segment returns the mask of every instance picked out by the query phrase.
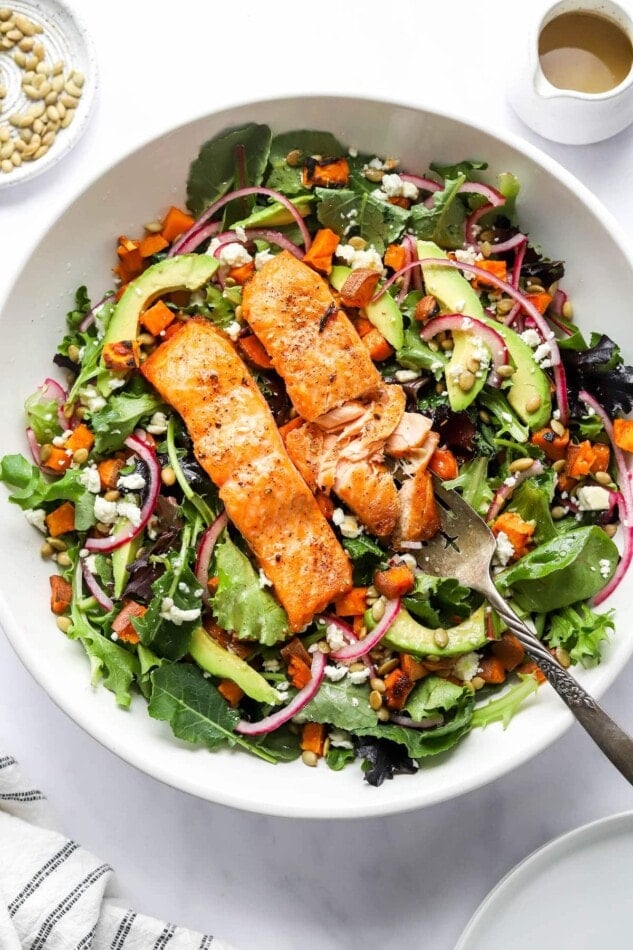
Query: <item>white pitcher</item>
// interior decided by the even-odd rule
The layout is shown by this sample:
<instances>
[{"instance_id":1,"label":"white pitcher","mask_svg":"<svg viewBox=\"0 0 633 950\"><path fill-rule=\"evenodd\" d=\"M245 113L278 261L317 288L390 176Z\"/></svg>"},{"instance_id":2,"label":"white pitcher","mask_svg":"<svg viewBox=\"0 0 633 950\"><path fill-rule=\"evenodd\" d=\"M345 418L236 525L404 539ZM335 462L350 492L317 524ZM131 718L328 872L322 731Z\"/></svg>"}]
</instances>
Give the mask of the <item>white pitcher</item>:
<instances>
[{"instance_id":1,"label":"white pitcher","mask_svg":"<svg viewBox=\"0 0 633 950\"><path fill-rule=\"evenodd\" d=\"M545 8L545 3L531 5L532 22L526 25L525 40L527 44L523 63L516 62L508 95L510 103L520 118L537 133L551 140L566 144L587 144L611 137L633 122L633 67L618 85L603 92L592 93L559 88L551 83L544 74L539 56L539 38L545 26L561 14L576 13L592 14L612 21L633 43L633 10L628 2L630 12L611 0L562 0ZM520 54L515 44L512 55Z\"/></svg>"}]
</instances>

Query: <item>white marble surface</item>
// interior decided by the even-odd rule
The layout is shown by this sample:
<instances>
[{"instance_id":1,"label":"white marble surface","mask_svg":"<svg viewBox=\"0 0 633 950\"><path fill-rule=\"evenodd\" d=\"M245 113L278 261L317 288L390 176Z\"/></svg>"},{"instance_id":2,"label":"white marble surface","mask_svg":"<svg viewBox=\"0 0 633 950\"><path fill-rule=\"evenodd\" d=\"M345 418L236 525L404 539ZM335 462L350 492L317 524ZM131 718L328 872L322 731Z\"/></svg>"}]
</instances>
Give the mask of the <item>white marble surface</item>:
<instances>
[{"instance_id":1,"label":"white marble surface","mask_svg":"<svg viewBox=\"0 0 633 950\"><path fill-rule=\"evenodd\" d=\"M632 792L577 727L532 762L486 788L417 813L357 822L311 823L259 817L200 802L144 776L95 743L59 711L23 669L4 639L0 637L0 747L19 757L54 803L66 831L116 867L123 898L141 911L221 934L244 950L273 950L428 947L449 950L481 898L514 863L555 835L594 818L631 808ZM75 151L51 172L20 188L0 191L0 298L16 269L46 225L87 180L120 155L169 126L230 103L288 92L358 93L430 104L524 136L564 164L599 196L633 237L633 192L630 185L633 127L605 143L583 147L556 146L533 135L516 119L505 100L504 88L523 34L513 27L505 0L424 4L403 0L395 7L351 0L326 7L278 0L273 4L222 4L192 0L161 4L148 0L91 3L74 1L96 43L101 87L91 124ZM604 698L604 704L629 730L633 730L633 668L630 664ZM619 635L629 635L625 617Z\"/></svg>"}]
</instances>

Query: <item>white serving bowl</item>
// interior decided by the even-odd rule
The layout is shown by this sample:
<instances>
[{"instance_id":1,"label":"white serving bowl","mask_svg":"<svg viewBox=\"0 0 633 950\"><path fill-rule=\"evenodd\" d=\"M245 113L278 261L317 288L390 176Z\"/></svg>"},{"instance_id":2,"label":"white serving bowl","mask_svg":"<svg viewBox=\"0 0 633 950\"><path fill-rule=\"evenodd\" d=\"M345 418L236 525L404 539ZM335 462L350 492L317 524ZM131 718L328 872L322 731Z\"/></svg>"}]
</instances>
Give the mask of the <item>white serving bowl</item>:
<instances>
[{"instance_id":1,"label":"white serving bowl","mask_svg":"<svg viewBox=\"0 0 633 950\"><path fill-rule=\"evenodd\" d=\"M351 98L297 97L247 104L210 115L173 130L132 153L94 180L65 210L40 241L13 285L0 316L3 362L1 386L0 443L3 453L26 450L22 401L52 370L52 360L76 286L86 284L94 301L111 285L117 235L140 233L145 222L155 219L172 203L183 204L187 171L202 142L226 127L250 121L267 122L276 131L304 128L326 128L357 149L400 157L404 168L422 173L433 159L446 162L467 158L488 160L491 183L498 172L511 169L521 180L520 222L550 257L562 257L568 263L564 285L571 296L580 326L606 331L621 343L628 362L633 356L633 341L626 314L633 292L633 263L623 234L593 195L556 163L519 139L497 135L457 118L394 103ZM542 687L505 731L498 725L473 732L451 753L429 760L415 776L399 776L376 789L368 786L356 765L338 773L297 763L271 766L240 751L212 754L175 740L166 724L151 720L140 696L128 711L118 709L110 691L90 687L88 662L81 645L67 639L57 629L49 607L48 565L40 560L38 534L28 526L20 510L0 499L0 621L23 663L54 701L93 737L147 774L199 797L251 811L291 817L362 817L408 810L443 801L494 780L544 749L572 723L572 716L549 687ZM619 632L607 648L601 667L577 674L587 688L599 696L614 679L633 651L633 639L626 634L625 604L633 586L633 574L621 586L609 605L616 607Z\"/></svg>"}]
</instances>

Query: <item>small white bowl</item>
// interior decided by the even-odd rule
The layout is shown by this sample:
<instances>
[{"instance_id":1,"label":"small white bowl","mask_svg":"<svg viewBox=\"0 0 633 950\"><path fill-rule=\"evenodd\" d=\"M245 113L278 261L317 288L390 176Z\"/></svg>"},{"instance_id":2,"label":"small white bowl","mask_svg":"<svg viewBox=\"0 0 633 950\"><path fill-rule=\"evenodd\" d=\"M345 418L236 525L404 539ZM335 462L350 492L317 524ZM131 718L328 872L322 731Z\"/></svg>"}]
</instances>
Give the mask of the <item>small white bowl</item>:
<instances>
[{"instance_id":1,"label":"small white bowl","mask_svg":"<svg viewBox=\"0 0 633 950\"><path fill-rule=\"evenodd\" d=\"M87 127L98 86L96 55L90 35L77 13L60 0L2 0L0 5L26 17L43 28L43 32L34 35L34 39L43 45L45 53L43 62L49 65L61 60L64 64L63 75L67 78L74 70L84 75L84 83L74 117L67 128L60 128L47 152L38 159L24 162L10 172L0 172L0 189L10 188L23 183L47 171L68 155ZM21 88L25 70L16 64L13 57L20 47L16 46L10 50L0 50L0 84L5 86L8 94L0 104L0 127L8 127L15 136L16 130L7 122L14 112L24 112L32 103Z\"/></svg>"},{"instance_id":2,"label":"small white bowl","mask_svg":"<svg viewBox=\"0 0 633 950\"><path fill-rule=\"evenodd\" d=\"M461 119L416 107L357 98L315 96L278 99L236 106L176 128L128 155L89 184L48 230L15 281L0 315L3 362L1 383L0 442L3 453L26 451L22 401L47 376L77 285L86 284L94 301L111 286L117 235L139 233L144 223L159 218L171 203L183 204L188 167L203 142L226 127L252 121L269 123L275 131L308 128L329 129L351 147L400 157L404 168L422 173L433 159L448 163L466 158L488 160L491 182L499 171L512 170L523 184L518 206L521 223L548 255L567 259L566 281L581 326L611 333L631 361L633 341L627 307L633 296L633 269L628 242L601 204L563 168L528 144L505 134L503 138ZM240 751L211 754L174 739L166 724L150 719L141 697L126 712L116 707L111 692L90 688L88 664L81 646L61 635L49 610L48 576L52 569L40 559L38 537L17 508L8 504L0 486L0 621L23 663L56 703L95 738L144 772L199 797L252 811L291 817L348 818L398 812L443 801L496 779L544 749L568 728L573 717L549 687L542 687L504 732L499 724L473 733L448 755L428 760L415 776L399 776L375 789L365 783L356 764L337 774L325 766L309 769L301 763L271 766ZM577 674L588 689L599 696L613 680L633 652L633 639L627 633L626 606L633 592L632 574L612 599L619 631L606 650L603 665Z\"/></svg>"}]
</instances>

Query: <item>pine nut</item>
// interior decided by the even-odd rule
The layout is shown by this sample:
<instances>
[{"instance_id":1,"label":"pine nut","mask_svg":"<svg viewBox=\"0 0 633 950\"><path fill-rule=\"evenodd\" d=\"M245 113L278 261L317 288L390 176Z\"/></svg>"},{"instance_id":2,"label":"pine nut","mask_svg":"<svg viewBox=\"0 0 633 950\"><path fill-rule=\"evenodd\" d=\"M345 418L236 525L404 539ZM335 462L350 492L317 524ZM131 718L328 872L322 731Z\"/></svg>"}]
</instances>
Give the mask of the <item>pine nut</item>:
<instances>
[{"instance_id":1,"label":"pine nut","mask_svg":"<svg viewBox=\"0 0 633 950\"><path fill-rule=\"evenodd\" d=\"M356 250L363 250L367 245L366 240L359 236L354 236L347 242Z\"/></svg>"},{"instance_id":2,"label":"pine nut","mask_svg":"<svg viewBox=\"0 0 633 950\"><path fill-rule=\"evenodd\" d=\"M505 364L497 368L497 373L502 379L506 379L510 378L514 375L515 371L515 367L510 364Z\"/></svg>"},{"instance_id":3,"label":"pine nut","mask_svg":"<svg viewBox=\"0 0 633 950\"><path fill-rule=\"evenodd\" d=\"M57 79L58 79L63 72L64 65L63 61L59 60L52 65L51 70L51 75ZM63 88L63 78L61 83L60 88Z\"/></svg>"},{"instance_id":4,"label":"pine nut","mask_svg":"<svg viewBox=\"0 0 633 950\"><path fill-rule=\"evenodd\" d=\"M385 603L382 598L375 601L371 608L372 617L377 623L381 620L384 614L385 610Z\"/></svg>"},{"instance_id":5,"label":"pine nut","mask_svg":"<svg viewBox=\"0 0 633 950\"><path fill-rule=\"evenodd\" d=\"M566 668L571 665L571 658L569 652L565 648L561 647L557 647L555 651L556 657L561 665Z\"/></svg>"},{"instance_id":6,"label":"pine nut","mask_svg":"<svg viewBox=\"0 0 633 950\"><path fill-rule=\"evenodd\" d=\"M33 48L34 42L33 38L27 35L25 35L23 39L19 42L19 46L20 50L26 53L31 52Z\"/></svg>"},{"instance_id":7,"label":"pine nut","mask_svg":"<svg viewBox=\"0 0 633 950\"><path fill-rule=\"evenodd\" d=\"M60 124L63 129L67 128L73 120L75 113L76 109L68 109L65 115L62 119Z\"/></svg>"},{"instance_id":8,"label":"pine nut","mask_svg":"<svg viewBox=\"0 0 633 950\"><path fill-rule=\"evenodd\" d=\"M23 155L23 154L27 148L27 144L22 138L18 138L14 140L14 148L18 151ZM23 130L26 131L28 130Z\"/></svg>"},{"instance_id":9,"label":"pine nut","mask_svg":"<svg viewBox=\"0 0 633 950\"><path fill-rule=\"evenodd\" d=\"M39 91L41 98L45 98L50 93L52 89L51 85L49 81L45 81L40 84Z\"/></svg>"},{"instance_id":10,"label":"pine nut","mask_svg":"<svg viewBox=\"0 0 633 950\"><path fill-rule=\"evenodd\" d=\"M386 692L386 686L383 680L376 677L374 677L369 680L370 689L377 692L382 694L382 693Z\"/></svg>"},{"instance_id":11,"label":"pine nut","mask_svg":"<svg viewBox=\"0 0 633 950\"><path fill-rule=\"evenodd\" d=\"M509 471L513 473L525 471L530 468L533 464L533 459L529 457L524 457L514 460L509 466Z\"/></svg>"},{"instance_id":12,"label":"pine nut","mask_svg":"<svg viewBox=\"0 0 633 950\"><path fill-rule=\"evenodd\" d=\"M13 18L16 28L20 30L24 36L31 37L38 31L36 24L26 16L20 13L16 13Z\"/></svg>"},{"instance_id":13,"label":"pine nut","mask_svg":"<svg viewBox=\"0 0 633 950\"><path fill-rule=\"evenodd\" d=\"M44 443L40 448L40 458L42 462L46 462L50 456L53 448L50 443Z\"/></svg>"},{"instance_id":14,"label":"pine nut","mask_svg":"<svg viewBox=\"0 0 633 950\"><path fill-rule=\"evenodd\" d=\"M552 469L557 473L563 471L566 466L566 459L561 459L556 461L552 465Z\"/></svg>"},{"instance_id":15,"label":"pine nut","mask_svg":"<svg viewBox=\"0 0 633 950\"><path fill-rule=\"evenodd\" d=\"M36 160L44 156L48 152L49 146L47 145L42 145L34 152L33 156L33 160Z\"/></svg>"},{"instance_id":16,"label":"pine nut","mask_svg":"<svg viewBox=\"0 0 633 950\"><path fill-rule=\"evenodd\" d=\"M439 628L434 631L433 638L434 642L438 648L442 649L447 646L449 638L446 630L442 628Z\"/></svg>"},{"instance_id":17,"label":"pine nut","mask_svg":"<svg viewBox=\"0 0 633 950\"><path fill-rule=\"evenodd\" d=\"M11 9L3 6L0 10L0 24L7 21L12 20L12 13Z\"/></svg>"},{"instance_id":18,"label":"pine nut","mask_svg":"<svg viewBox=\"0 0 633 950\"><path fill-rule=\"evenodd\" d=\"M72 559L66 552L62 552L57 555L57 564L62 567L70 567L72 564Z\"/></svg>"},{"instance_id":19,"label":"pine nut","mask_svg":"<svg viewBox=\"0 0 633 950\"><path fill-rule=\"evenodd\" d=\"M0 162L0 168L3 173L8 173L12 171L14 166L9 159L5 159Z\"/></svg>"},{"instance_id":20,"label":"pine nut","mask_svg":"<svg viewBox=\"0 0 633 950\"><path fill-rule=\"evenodd\" d=\"M372 709L376 711L382 707L382 697L381 693L376 690L372 690L369 695L369 703Z\"/></svg>"},{"instance_id":21,"label":"pine nut","mask_svg":"<svg viewBox=\"0 0 633 950\"><path fill-rule=\"evenodd\" d=\"M44 58L45 52L44 47L42 43L36 40L33 47L33 54L39 62Z\"/></svg>"},{"instance_id":22,"label":"pine nut","mask_svg":"<svg viewBox=\"0 0 633 950\"><path fill-rule=\"evenodd\" d=\"M15 62L20 68L24 68L26 61L26 56L24 52L18 49L14 54L13 58Z\"/></svg>"},{"instance_id":23,"label":"pine nut","mask_svg":"<svg viewBox=\"0 0 633 950\"><path fill-rule=\"evenodd\" d=\"M509 298L502 298L497 302L496 307L496 313L500 315L507 315L511 311L514 304L513 300Z\"/></svg>"},{"instance_id":24,"label":"pine nut","mask_svg":"<svg viewBox=\"0 0 633 950\"><path fill-rule=\"evenodd\" d=\"M552 507L550 512L553 519L558 520L562 519L567 514L567 510L562 506L558 505L553 507Z\"/></svg>"},{"instance_id":25,"label":"pine nut","mask_svg":"<svg viewBox=\"0 0 633 950\"><path fill-rule=\"evenodd\" d=\"M81 91L85 82L84 74L81 71L75 70L72 73L70 78Z\"/></svg>"},{"instance_id":26,"label":"pine nut","mask_svg":"<svg viewBox=\"0 0 633 950\"><path fill-rule=\"evenodd\" d=\"M64 92L60 95L59 100L66 108L70 108L74 109L78 104L78 98L70 95L66 92ZM162 224L161 227L162 230Z\"/></svg>"},{"instance_id":27,"label":"pine nut","mask_svg":"<svg viewBox=\"0 0 633 950\"><path fill-rule=\"evenodd\" d=\"M45 127L43 121L40 119L36 119L33 124L33 130L37 135L41 135L44 131Z\"/></svg>"},{"instance_id":28,"label":"pine nut","mask_svg":"<svg viewBox=\"0 0 633 950\"><path fill-rule=\"evenodd\" d=\"M59 553L67 550L67 544L60 538L48 537L47 542L53 550Z\"/></svg>"},{"instance_id":29,"label":"pine nut","mask_svg":"<svg viewBox=\"0 0 633 950\"><path fill-rule=\"evenodd\" d=\"M385 722L389 720L390 716L389 710L383 706L377 712L377 717L379 721Z\"/></svg>"},{"instance_id":30,"label":"pine nut","mask_svg":"<svg viewBox=\"0 0 633 950\"><path fill-rule=\"evenodd\" d=\"M303 153L298 149L292 149L286 156L285 160L287 165L291 167L297 167L301 165Z\"/></svg>"},{"instance_id":31,"label":"pine nut","mask_svg":"<svg viewBox=\"0 0 633 950\"><path fill-rule=\"evenodd\" d=\"M41 545L40 554L43 559L47 559L51 557L53 553L53 549L51 545L47 542Z\"/></svg>"},{"instance_id":32,"label":"pine nut","mask_svg":"<svg viewBox=\"0 0 633 950\"><path fill-rule=\"evenodd\" d=\"M169 466L167 466L162 469L161 474L161 481L165 486L169 487L175 484L176 480L175 471Z\"/></svg>"},{"instance_id":33,"label":"pine nut","mask_svg":"<svg viewBox=\"0 0 633 950\"><path fill-rule=\"evenodd\" d=\"M592 474L595 481L604 486L611 484L611 478L608 472L602 471L598 471Z\"/></svg>"},{"instance_id":34,"label":"pine nut","mask_svg":"<svg viewBox=\"0 0 633 950\"><path fill-rule=\"evenodd\" d=\"M10 160L15 168L16 167L20 166L22 162L22 158L20 152L16 149L11 156Z\"/></svg>"},{"instance_id":35,"label":"pine nut","mask_svg":"<svg viewBox=\"0 0 633 950\"><path fill-rule=\"evenodd\" d=\"M50 66L41 59L36 68L36 73L45 77L50 76Z\"/></svg>"},{"instance_id":36,"label":"pine nut","mask_svg":"<svg viewBox=\"0 0 633 950\"><path fill-rule=\"evenodd\" d=\"M613 538L617 532L617 526L614 524L609 524L602 526L603 530L608 537Z\"/></svg>"},{"instance_id":37,"label":"pine nut","mask_svg":"<svg viewBox=\"0 0 633 950\"><path fill-rule=\"evenodd\" d=\"M10 159L15 147L12 139L11 139L0 148L0 160Z\"/></svg>"},{"instance_id":38,"label":"pine nut","mask_svg":"<svg viewBox=\"0 0 633 950\"><path fill-rule=\"evenodd\" d=\"M7 39L12 41L14 44L20 41L23 37L22 33L19 29L13 28L11 30L7 31L6 36Z\"/></svg>"},{"instance_id":39,"label":"pine nut","mask_svg":"<svg viewBox=\"0 0 633 950\"><path fill-rule=\"evenodd\" d=\"M525 407L526 411L530 414L537 412L541 406L542 402L540 395L535 395L526 401Z\"/></svg>"},{"instance_id":40,"label":"pine nut","mask_svg":"<svg viewBox=\"0 0 633 950\"><path fill-rule=\"evenodd\" d=\"M379 666L377 671L381 676L385 676L399 665L399 661L397 657L395 657L388 660Z\"/></svg>"},{"instance_id":41,"label":"pine nut","mask_svg":"<svg viewBox=\"0 0 633 950\"><path fill-rule=\"evenodd\" d=\"M87 461L89 456L89 452L87 448L81 447L76 450L73 455L73 461L78 464L83 464Z\"/></svg>"},{"instance_id":42,"label":"pine nut","mask_svg":"<svg viewBox=\"0 0 633 950\"><path fill-rule=\"evenodd\" d=\"M43 102L39 102L29 107L28 113L32 115L34 119L37 119L44 115L45 110L45 106Z\"/></svg>"},{"instance_id":43,"label":"pine nut","mask_svg":"<svg viewBox=\"0 0 633 950\"><path fill-rule=\"evenodd\" d=\"M476 676L471 679L471 684L475 690L479 690L485 686L485 682L480 676Z\"/></svg>"},{"instance_id":44,"label":"pine nut","mask_svg":"<svg viewBox=\"0 0 633 950\"><path fill-rule=\"evenodd\" d=\"M43 135L42 140L42 144L48 147L51 145L55 138L55 131L49 130Z\"/></svg>"},{"instance_id":45,"label":"pine nut","mask_svg":"<svg viewBox=\"0 0 633 950\"><path fill-rule=\"evenodd\" d=\"M65 91L70 95L76 97L78 100L81 96L81 90L75 83L71 81L67 81L64 86Z\"/></svg>"},{"instance_id":46,"label":"pine nut","mask_svg":"<svg viewBox=\"0 0 633 950\"><path fill-rule=\"evenodd\" d=\"M460 374L458 381L459 388L464 392L469 392L473 387L475 383L476 379L473 373L467 370Z\"/></svg>"},{"instance_id":47,"label":"pine nut","mask_svg":"<svg viewBox=\"0 0 633 950\"><path fill-rule=\"evenodd\" d=\"M58 627L63 633L67 633L72 625L72 621L70 617L62 615L62 616L57 617L56 623Z\"/></svg>"},{"instance_id":48,"label":"pine nut","mask_svg":"<svg viewBox=\"0 0 633 950\"><path fill-rule=\"evenodd\" d=\"M563 304L561 312L563 317L567 320L572 320L574 312L573 310L573 306L569 300L568 300Z\"/></svg>"},{"instance_id":49,"label":"pine nut","mask_svg":"<svg viewBox=\"0 0 633 950\"><path fill-rule=\"evenodd\" d=\"M9 129L5 126L0 127L0 143L5 144L10 140L11 136Z\"/></svg>"},{"instance_id":50,"label":"pine nut","mask_svg":"<svg viewBox=\"0 0 633 950\"><path fill-rule=\"evenodd\" d=\"M381 169L373 168L369 167L364 173L365 178L373 183L381 183L384 173Z\"/></svg>"},{"instance_id":51,"label":"pine nut","mask_svg":"<svg viewBox=\"0 0 633 950\"><path fill-rule=\"evenodd\" d=\"M301 757L303 762L306 766L313 767L317 766L318 762L318 758L316 754L311 750L304 750Z\"/></svg>"},{"instance_id":52,"label":"pine nut","mask_svg":"<svg viewBox=\"0 0 633 950\"><path fill-rule=\"evenodd\" d=\"M561 422L555 418L550 421L550 427L554 433L560 437L565 436L565 428Z\"/></svg>"},{"instance_id":53,"label":"pine nut","mask_svg":"<svg viewBox=\"0 0 633 950\"><path fill-rule=\"evenodd\" d=\"M121 492L115 489L107 491L104 495L104 500L112 502L113 501L118 501L121 497Z\"/></svg>"}]
</instances>

